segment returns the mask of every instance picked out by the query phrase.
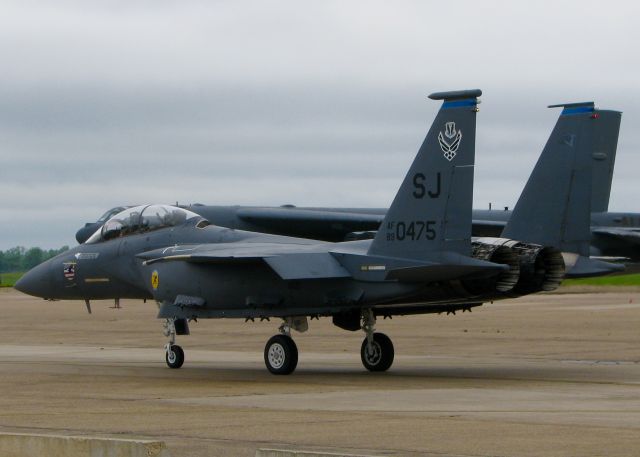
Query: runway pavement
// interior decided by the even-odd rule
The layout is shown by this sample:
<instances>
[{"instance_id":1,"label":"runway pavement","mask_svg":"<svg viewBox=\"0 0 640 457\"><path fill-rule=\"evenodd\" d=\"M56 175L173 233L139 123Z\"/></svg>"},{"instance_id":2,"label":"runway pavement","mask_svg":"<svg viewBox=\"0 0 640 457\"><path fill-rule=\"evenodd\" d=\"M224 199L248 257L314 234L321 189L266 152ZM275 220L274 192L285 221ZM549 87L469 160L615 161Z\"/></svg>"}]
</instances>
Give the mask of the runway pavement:
<instances>
[{"instance_id":1,"label":"runway pavement","mask_svg":"<svg viewBox=\"0 0 640 457\"><path fill-rule=\"evenodd\" d=\"M397 357L389 373L370 374L360 365L359 350L363 334L342 331L325 319L311 321L309 333L293 335L301 353L297 372L285 378L268 374L261 355L265 342L277 330L277 321L249 323L232 320L206 320L192 325L190 336L177 337L188 358L182 370L169 370L164 363L162 328L153 303L122 301L122 310L111 309L109 302L93 302L93 315L87 315L83 302L44 302L8 289L0 290L0 431L93 435L165 440L174 457L253 456L257 447L293 448L397 456L640 456L640 293L630 288L608 293L541 295L486 305L470 313L406 317L378 321L378 329L393 338Z\"/></svg>"}]
</instances>

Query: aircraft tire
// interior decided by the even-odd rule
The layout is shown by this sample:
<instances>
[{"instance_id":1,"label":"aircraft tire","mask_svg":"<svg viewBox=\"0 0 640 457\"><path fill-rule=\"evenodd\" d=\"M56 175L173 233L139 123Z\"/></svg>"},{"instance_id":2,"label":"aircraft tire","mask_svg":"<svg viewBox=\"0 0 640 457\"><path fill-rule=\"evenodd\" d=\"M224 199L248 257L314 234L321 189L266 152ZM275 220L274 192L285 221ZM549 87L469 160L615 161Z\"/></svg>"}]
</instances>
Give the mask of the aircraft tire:
<instances>
[{"instance_id":1,"label":"aircraft tire","mask_svg":"<svg viewBox=\"0 0 640 457\"><path fill-rule=\"evenodd\" d=\"M280 375L284 375L291 374L296 368L298 360L298 350L296 344L290 336L280 334L276 335L269 339L265 347L264 354L264 358L267 369L273 374Z\"/></svg>"},{"instance_id":2,"label":"aircraft tire","mask_svg":"<svg viewBox=\"0 0 640 457\"><path fill-rule=\"evenodd\" d=\"M166 352L165 357L166 362L169 368L176 369L180 368L183 365L185 358L183 349L178 345L171 345L170 350Z\"/></svg>"},{"instance_id":3,"label":"aircraft tire","mask_svg":"<svg viewBox=\"0 0 640 457\"><path fill-rule=\"evenodd\" d=\"M364 339L361 348L361 359L364 366L367 370L374 372L382 372L388 370L392 365L394 358L394 348L391 339L386 335L382 333L374 333L372 345L373 347L373 353L369 353L367 350L367 338Z\"/></svg>"}]
</instances>

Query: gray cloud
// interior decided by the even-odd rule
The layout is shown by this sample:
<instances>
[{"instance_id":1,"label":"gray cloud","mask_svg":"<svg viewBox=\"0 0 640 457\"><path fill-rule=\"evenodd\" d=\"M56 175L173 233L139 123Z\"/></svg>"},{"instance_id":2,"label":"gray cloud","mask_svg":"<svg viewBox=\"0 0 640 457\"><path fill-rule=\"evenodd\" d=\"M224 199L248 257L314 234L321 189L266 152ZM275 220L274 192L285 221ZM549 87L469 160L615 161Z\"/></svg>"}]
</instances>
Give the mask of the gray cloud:
<instances>
[{"instance_id":1,"label":"gray cloud","mask_svg":"<svg viewBox=\"0 0 640 457\"><path fill-rule=\"evenodd\" d=\"M634 22L640 10L634 3L555 2L552 14L548 4L523 5L506 2L313 2L115 2L93 3L66 1L50 6L22 1L5 4L0 19L0 57L5 63L0 78L0 238L0 250L17 244L50 247L72 243L75 229L113 206L154 201L223 204L386 206L391 201L439 106L425 97L434 90L480 87L485 93L478 122L475 206L513 205L557 117L558 111L545 109L546 104L594 99L601 107L624 111L611 208L634 211L640 135L634 127L640 117L639 62L630 48L640 38Z\"/></svg>"}]
</instances>

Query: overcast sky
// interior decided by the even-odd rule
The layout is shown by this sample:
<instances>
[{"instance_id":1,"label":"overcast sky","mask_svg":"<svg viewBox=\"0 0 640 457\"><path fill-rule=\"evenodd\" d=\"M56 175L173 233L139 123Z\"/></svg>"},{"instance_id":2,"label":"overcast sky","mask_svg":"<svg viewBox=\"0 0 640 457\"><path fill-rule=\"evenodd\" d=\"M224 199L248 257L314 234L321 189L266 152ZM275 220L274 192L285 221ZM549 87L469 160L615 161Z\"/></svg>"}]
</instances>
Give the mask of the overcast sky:
<instances>
[{"instance_id":1,"label":"overcast sky","mask_svg":"<svg viewBox=\"0 0 640 457\"><path fill-rule=\"evenodd\" d=\"M257 205L388 206L441 104L425 97L434 91L480 87L484 92L477 127L475 207L513 206L560 112L545 105L563 102L594 100L599 107L624 111L610 209L638 212L640 153L640 53L639 2L555 1L544 2L478 1L359 1L200 1L69 1L41 2L2 0L0 24L0 250L18 245L50 248L75 244L74 231L115 205L163 202Z\"/></svg>"}]
</instances>

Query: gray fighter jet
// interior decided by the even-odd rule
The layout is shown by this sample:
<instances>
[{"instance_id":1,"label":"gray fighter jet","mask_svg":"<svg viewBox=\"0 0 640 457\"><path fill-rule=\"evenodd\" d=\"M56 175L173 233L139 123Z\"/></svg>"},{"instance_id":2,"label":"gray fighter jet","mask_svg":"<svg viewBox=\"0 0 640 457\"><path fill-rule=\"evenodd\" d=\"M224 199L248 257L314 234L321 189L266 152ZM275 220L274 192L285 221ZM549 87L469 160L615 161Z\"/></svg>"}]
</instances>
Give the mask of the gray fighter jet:
<instances>
[{"instance_id":1,"label":"gray fighter jet","mask_svg":"<svg viewBox=\"0 0 640 457\"><path fill-rule=\"evenodd\" d=\"M485 302L557 288L564 274L564 262L561 253L553 247L507 239L471 239L471 212L478 90L435 93L429 97L444 102L374 239L333 243L237 230L211 225L205 218L185 209L155 204L130 208L109 219L88 241L32 269L15 285L19 291L49 299L84 299L89 307L90 299L123 298L155 299L160 305L159 318L165 319L166 361L170 368L179 368L184 363L184 352L175 342L176 335L189 334L189 322L201 318L284 319L279 333L267 342L264 352L265 366L274 374L291 374L297 365L298 352L290 330L307 331L309 317L330 316L341 329L366 332L360 351L363 364L370 371L385 371L391 366L395 354L389 337L375 331L376 317L446 312L470 309ZM572 134L572 142L553 142L570 161L580 162L578 145L590 134L583 120L593 115L593 108L574 114L569 106L553 133L556 140ZM535 217L567 213L567 198L564 204L545 205ZM559 233L566 243L580 242L581 230L561 230L561 226L549 227ZM532 215L516 211L513 232L518 232L518 218L532 219ZM575 219L588 230L588 216ZM554 217L557 225L568 219Z\"/></svg>"}]
</instances>

